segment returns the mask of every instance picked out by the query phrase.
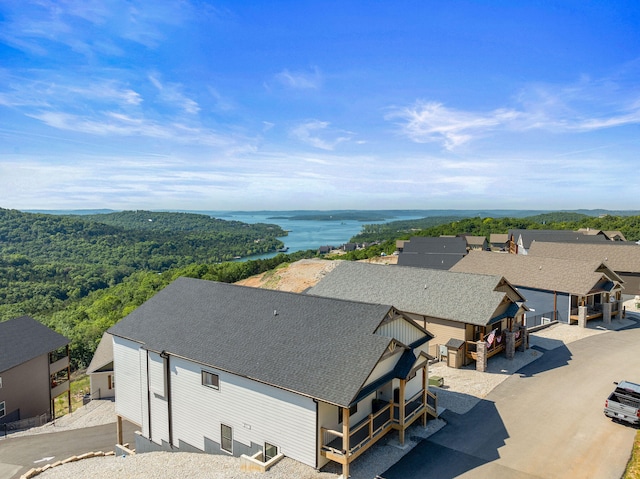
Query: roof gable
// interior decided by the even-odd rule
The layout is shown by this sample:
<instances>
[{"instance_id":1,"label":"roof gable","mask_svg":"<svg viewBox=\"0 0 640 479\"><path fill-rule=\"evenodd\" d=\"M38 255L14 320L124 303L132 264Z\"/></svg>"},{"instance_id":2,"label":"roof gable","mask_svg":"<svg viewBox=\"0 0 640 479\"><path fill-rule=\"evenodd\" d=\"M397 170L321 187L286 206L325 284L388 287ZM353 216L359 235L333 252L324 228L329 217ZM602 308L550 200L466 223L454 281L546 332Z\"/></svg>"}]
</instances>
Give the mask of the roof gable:
<instances>
[{"instance_id":1,"label":"roof gable","mask_svg":"<svg viewBox=\"0 0 640 479\"><path fill-rule=\"evenodd\" d=\"M314 295L370 302L376 301L391 304L400 311L465 323L483 325L488 324L507 293L499 290L498 286L504 285L502 276L496 276L460 273L431 269L406 267L395 265L380 265L358 262L342 261L315 286L310 289L308 293Z\"/></svg>"},{"instance_id":2,"label":"roof gable","mask_svg":"<svg viewBox=\"0 0 640 479\"><path fill-rule=\"evenodd\" d=\"M538 257L530 255L520 255L477 251L473 251L452 268L452 271L477 273L498 274L503 275L512 285L548 291L555 291L576 294L588 294L600 280L604 272L602 263L598 261L571 261L554 258ZM613 281L620 278L611 272Z\"/></svg>"},{"instance_id":3,"label":"roof gable","mask_svg":"<svg viewBox=\"0 0 640 479\"><path fill-rule=\"evenodd\" d=\"M58 349L69 344L69 340L62 335L52 330L29 316L23 316L18 318L0 322L0 372L13 368L30 360Z\"/></svg>"},{"instance_id":4,"label":"roof gable","mask_svg":"<svg viewBox=\"0 0 640 479\"><path fill-rule=\"evenodd\" d=\"M179 278L108 330L111 334L136 341L154 351L165 351L215 368L334 404L348 406L387 348L392 339L373 333L392 307L385 305L338 300L187 278Z\"/></svg>"},{"instance_id":5,"label":"roof gable","mask_svg":"<svg viewBox=\"0 0 640 479\"><path fill-rule=\"evenodd\" d=\"M100 342L97 348L87 369L86 373L89 374L96 372L113 362L113 342L112 337L109 333L105 332L102 337Z\"/></svg>"},{"instance_id":6,"label":"roof gable","mask_svg":"<svg viewBox=\"0 0 640 479\"><path fill-rule=\"evenodd\" d=\"M569 260L596 260L605 262L612 270L619 272L633 272L640 273L640 247L634 243L620 242L609 241L603 244L576 244L570 245L554 242L540 242L536 241L531 247L529 254L533 256L539 256L566 259Z\"/></svg>"}]
</instances>

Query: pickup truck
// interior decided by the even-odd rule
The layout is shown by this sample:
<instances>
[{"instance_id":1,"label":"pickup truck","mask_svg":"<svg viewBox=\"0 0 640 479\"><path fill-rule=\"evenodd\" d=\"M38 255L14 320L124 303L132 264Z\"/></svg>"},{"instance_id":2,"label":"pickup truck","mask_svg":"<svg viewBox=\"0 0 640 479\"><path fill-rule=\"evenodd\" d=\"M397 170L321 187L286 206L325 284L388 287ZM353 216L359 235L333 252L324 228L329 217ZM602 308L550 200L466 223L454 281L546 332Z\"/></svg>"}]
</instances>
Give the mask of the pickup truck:
<instances>
[{"instance_id":1,"label":"pickup truck","mask_svg":"<svg viewBox=\"0 0 640 479\"><path fill-rule=\"evenodd\" d=\"M604 413L606 416L619 421L624 421L636 426L640 425L640 385L626 381L620 381L616 386L615 390L611 393L605 403Z\"/></svg>"}]
</instances>

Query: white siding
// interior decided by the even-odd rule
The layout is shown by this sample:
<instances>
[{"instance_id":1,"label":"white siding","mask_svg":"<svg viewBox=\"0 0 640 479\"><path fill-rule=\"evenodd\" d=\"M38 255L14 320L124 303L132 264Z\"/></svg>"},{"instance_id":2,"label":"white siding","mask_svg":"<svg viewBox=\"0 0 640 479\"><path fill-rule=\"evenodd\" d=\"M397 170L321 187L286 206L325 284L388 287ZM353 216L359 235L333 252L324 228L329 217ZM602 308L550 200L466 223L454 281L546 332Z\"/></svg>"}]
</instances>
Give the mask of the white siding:
<instances>
[{"instance_id":1,"label":"white siding","mask_svg":"<svg viewBox=\"0 0 640 479\"><path fill-rule=\"evenodd\" d=\"M165 379L165 360L157 353L149 351L148 358L149 390L149 404L151 412L150 427L150 439L157 444L162 444L162 441L169 442L169 423L167 389L167 385Z\"/></svg>"},{"instance_id":2,"label":"white siding","mask_svg":"<svg viewBox=\"0 0 640 479\"><path fill-rule=\"evenodd\" d=\"M349 417L350 425L352 426L358 423L367 417L372 411L372 402L376 397L376 391L370 394L364 398L358 403L357 407L357 411Z\"/></svg>"},{"instance_id":3,"label":"white siding","mask_svg":"<svg viewBox=\"0 0 640 479\"><path fill-rule=\"evenodd\" d=\"M251 442L261 445L266 441L277 446L284 455L316 468L317 443L316 420L316 403L311 399L234 375L201 366L187 360L171 357L171 392L174 444L181 440L193 446L204 450L205 437L220 444L220 423L233 427L234 440L249 446ZM203 369L219 375L221 387L217 390L202 385L200 373Z\"/></svg>"},{"instance_id":4,"label":"white siding","mask_svg":"<svg viewBox=\"0 0 640 479\"><path fill-rule=\"evenodd\" d=\"M113 336L114 372L117 384L115 409L117 414L138 425L144 425L144 404L146 400L146 356L138 343Z\"/></svg>"},{"instance_id":5,"label":"white siding","mask_svg":"<svg viewBox=\"0 0 640 479\"><path fill-rule=\"evenodd\" d=\"M165 360L157 353L149 351L148 353L149 361L148 369L149 373L149 388L151 392L162 397L166 397L165 370Z\"/></svg>"},{"instance_id":6,"label":"white siding","mask_svg":"<svg viewBox=\"0 0 640 479\"><path fill-rule=\"evenodd\" d=\"M378 363L365 382L364 386L365 386L377 380L386 374L394 370L395 367L402 354L403 350L400 346L396 348L396 353L378 362Z\"/></svg>"},{"instance_id":7,"label":"white siding","mask_svg":"<svg viewBox=\"0 0 640 479\"><path fill-rule=\"evenodd\" d=\"M90 374L90 391L93 398L105 398L114 397L115 393L115 389L109 389L109 376L113 376L113 372L109 371L107 372L98 372Z\"/></svg>"},{"instance_id":8,"label":"white siding","mask_svg":"<svg viewBox=\"0 0 640 479\"><path fill-rule=\"evenodd\" d=\"M338 418L337 407L323 402L318 402L318 438L322 427L333 430L338 430ZM324 457L320 455L321 445L322 444L318 443L318 461L319 459L318 467L321 468L330 461Z\"/></svg>"},{"instance_id":9,"label":"white siding","mask_svg":"<svg viewBox=\"0 0 640 479\"><path fill-rule=\"evenodd\" d=\"M422 390L422 368L416 372L416 376L407 382L405 386L405 400L409 399Z\"/></svg>"},{"instance_id":10,"label":"white siding","mask_svg":"<svg viewBox=\"0 0 640 479\"><path fill-rule=\"evenodd\" d=\"M394 338L404 344L409 345L423 338L425 334L413 324L401 317L399 317L394 320L384 324L375 333L387 337Z\"/></svg>"}]
</instances>

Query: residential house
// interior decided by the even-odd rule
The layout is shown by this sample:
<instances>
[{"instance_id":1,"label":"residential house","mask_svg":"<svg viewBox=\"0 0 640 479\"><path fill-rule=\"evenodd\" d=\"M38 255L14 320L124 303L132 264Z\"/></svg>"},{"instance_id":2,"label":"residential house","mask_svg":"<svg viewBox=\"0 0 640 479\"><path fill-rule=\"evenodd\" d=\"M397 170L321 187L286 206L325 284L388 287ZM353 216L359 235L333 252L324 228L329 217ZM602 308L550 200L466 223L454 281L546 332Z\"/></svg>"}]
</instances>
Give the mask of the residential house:
<instances>
[{"instance_id":1,"label":"residential house","mask_svg":"<svg viewBox=\"0 0 640 479\"><path fill-rule=\"evenodd\" d=\"M404 243L403 251L398 256L397 265L436 269L447 270L468 253L467 242L463 237L440 236L442 237L419 237L412 237L409 241Z\"/></svg>"},{"instance_id":2,"label":"residential house","mask_svg":"<svg viewBox=\"0 0 640 479\"><path fill-rule=\"evenodd\" d=\"M343 244L341 249L346 252L350 252L355 251L358 247L359 246L355 243L346 243L344 244Z\"/></svg>"},{"instance_id":3,"label":"residential house","mask_svg":"<svg viewBox=\"0 0 640 479\"><path fill-rule=\"evenodd\" d=\"M180 277L108 330L113 337L114 367L117 382L116 407L119 442L123 417L141 427L136 440L136 451L166 450L203 452L258 458L265 462L277 455L286 456L318 469L332 461L342 464L344 477L348 477L349 464L388 432L396 430L402 443L407 426L420 419L426 424L427 414L437 415L436 396L428 390L428 342L432 336L391 305L347 301Z\"/></svg>"},{"instance_id":4,"label":"residential house","mask_svg":"<svg viewBox=\"0 0 640 479\"><path fill-rule=\"evenodd\" d=\"M604 236L607 240L611 241L620 242L626 242L626 239L623 233L619 231L607 231L589 228L581 228L577 230L577 231L582 233L586 235L600 235Z\"/></svg>"},{"instance_id":5,"label":"residential house","mask_svg":"<svg viewBox=\"0 0 640 479\"><path fill-rule=\"evenodd\" d=\"M489 249L487 238L484 236L464 235L460 235L466 240L467 246L467 251L474 250L480 250L484 251Z\"/></svg>"},{"instance_id":6,"label":"residential house","mask_svg":"<svg viewBox=\"0 0 640 479\"><path fill-rule=\"evenodd\" d=\"M396 253L400 254L401 253L405 250L404 249L405 244L409 242L409 240L396 240Z\"/></svg>"},{"instance_id":7,"label":"residential house","mask_svg":"<svg viewBox=\"0 0 640 479\"><path fill-rule=\"evenodd\" d=\"M86 372L90 378L90 394L92 399L102 399L115 397L115 385L113 361L113 342L112 337L109 333L105 332L102 337L100 342L88 367Z\"/></svg>"},{"instance_id":8,"label":"residential house","mask_svg":"<svg viewBox=\"0 0 640 479\"><path fill-rule=\"evenodd\" d=\"M508 251L512 254L517 254L526 255L533 241L575 243L601 244L608 240L602 235L586 235L581 232L569 230L549 230L527 229L513 229L508 231Z\"/></svg>"},{"instance_id":9,"label":"residential house","mask_svg":"<svg viewBox=\"0 0 640 479\"><path fill-rule=\"evenodd\" d=\"M489 242L489 247L491 251L507 251L508 247L509 235L505 233L506 234L499 234L495 233L490 235Z\"/></svg>"},{"instance_id":10,"label":"residential house","mask_svg":"<svg viewBox=\"0 0 640 479\"><path fill-rule=\"evenodd\" d=\"M489 358L504 351L508 357L513 357L516 347L526 347L525 331L523 327L524 297L501 276L480 275L421 268L342 261L313 287L308 290L308 294L350 300L392 304L434 336L428 353L441 359L446 359L449 366L458 368L476 361L476 368L484 372Z\"/></svg>"},{"instance_id":11,"label":"residential house","mask_svg":"<svg viewBox=\"0 0 640 479\"><path fill-rule=\"evenodd\" d=\"M527 307L531 310L527 315L527 328L547 320L568 323L576 322L584 327L588 320L600 318L607 322L621 313L622 279L601 260L586 261L561 259L527 255L514 255L474 251L452 267L452 271L482 274L502 275L527 298Z\"/></svg>"},{"instance_id":12,"label":"residential house","mask_svg":"<svg viewBox=\"0 0 640 479\"><path fill-rule=\"evenodd\" d=\"M50 329L29 316L23 316L0 323L0 424L7 423L38 416L46 415L48 420L55 414L54 399L66 393L70 410L71 407L69 381L70 375L69 340L62 335Z\"/></svg>"},{"instance_id":13,"label":"residential house","mask_svg":"<svg viewBox=\"0 0 640 479\"><path fill-rule=\"evenodd\" d=\"M595 260L605 262L624 282L624 296L628 298L640 295L640 246L632 242L607 242L603 244L567 244L535 241L531 246L529 254L535 256L558 258L569 260Z\"/></svg>"}]
</instances>

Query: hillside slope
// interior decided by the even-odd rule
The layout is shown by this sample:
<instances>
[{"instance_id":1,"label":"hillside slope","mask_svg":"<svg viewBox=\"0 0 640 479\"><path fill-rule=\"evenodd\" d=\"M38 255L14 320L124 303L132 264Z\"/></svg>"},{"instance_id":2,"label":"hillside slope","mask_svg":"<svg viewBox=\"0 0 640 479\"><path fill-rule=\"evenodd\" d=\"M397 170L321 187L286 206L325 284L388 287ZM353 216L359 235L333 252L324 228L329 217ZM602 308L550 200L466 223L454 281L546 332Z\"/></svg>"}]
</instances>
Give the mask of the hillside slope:
<instances>
[{"instance_id":1,"label":"hillside slope","mask_svg":"<svg viewBox=\"0 0 640 479\"><path fill-rule=\"evenodd\" d=\"M305 291L316 284L328 273L335 267L339 260L331 260L315 258L311 259L304 259L278 267L272 270L240 281L235 284L253 287L300 293ZM384 257L378 257L362 261L384 264L395 264L397 261L397 256L386 256Z\"/></svg>"}]
</instances>

